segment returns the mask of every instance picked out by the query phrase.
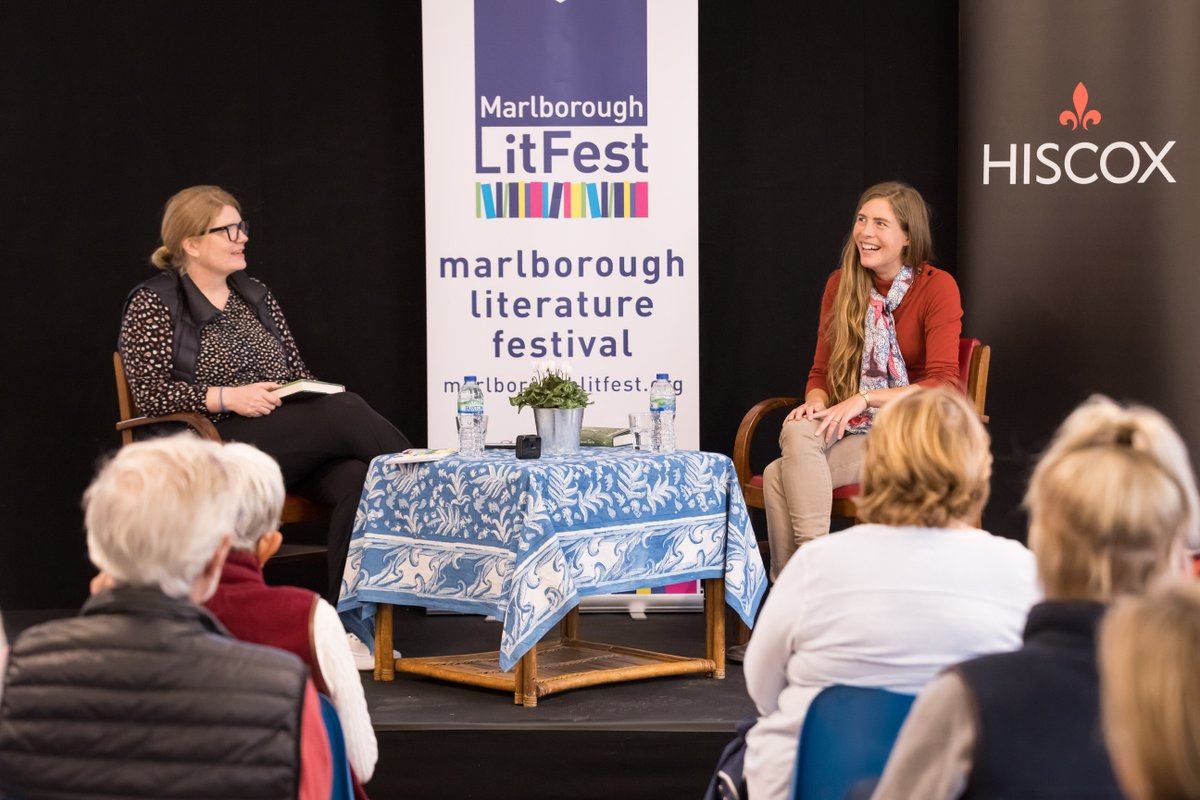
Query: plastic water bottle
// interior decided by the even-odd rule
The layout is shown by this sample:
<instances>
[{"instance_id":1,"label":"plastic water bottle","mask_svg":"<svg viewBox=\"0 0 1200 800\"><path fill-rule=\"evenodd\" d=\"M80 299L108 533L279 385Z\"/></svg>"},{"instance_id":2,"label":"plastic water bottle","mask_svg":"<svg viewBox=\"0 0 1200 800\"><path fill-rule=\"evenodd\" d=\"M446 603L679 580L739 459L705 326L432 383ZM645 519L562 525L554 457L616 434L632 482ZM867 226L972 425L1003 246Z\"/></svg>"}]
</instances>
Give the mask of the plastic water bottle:
<instances>
[{"instance_id":1,"label":"plastic water bottle","mask_svg":"<svg viewBox=\"0 0 1200 800\"><path fill-rule=\"evenodd\" d=\"M674 422L676 407L676 393L667 373L658 373L650 388L650 410L652 417L651 444L654 452L669 453L674 451L676 440Z\"/></svg>"},{"instance_id":2,"label":"plastic water bottle","mask_svg":"<svg viewBox=\"0 0 1200 800\"><path fill-rule=\"evenodd\" d=\"M476 376L466 375L463 380L457 398L457 410L459 445L459 454L464 455L479 455L484 449L482 422L484 411L484 401L483 392L477 381Z\"/></svg>"}]
</instances>

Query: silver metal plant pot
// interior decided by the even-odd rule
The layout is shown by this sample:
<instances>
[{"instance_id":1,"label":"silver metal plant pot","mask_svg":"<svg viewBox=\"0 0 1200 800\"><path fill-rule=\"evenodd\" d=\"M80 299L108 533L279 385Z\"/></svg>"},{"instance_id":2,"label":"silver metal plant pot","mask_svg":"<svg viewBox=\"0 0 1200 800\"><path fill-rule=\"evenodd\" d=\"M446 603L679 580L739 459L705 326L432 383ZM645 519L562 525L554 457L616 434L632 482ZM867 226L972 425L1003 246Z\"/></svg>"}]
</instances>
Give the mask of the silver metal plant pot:
<instances>
[{"instance_id":1,"label":"silver metal plant pot","mask_svg":"<svg viewBox=\"0 0 1200 800\"><path fill-rule=\"evenodd\" d=\"M580 440L584 408L566 409L542 408L534 408L535 427L542 442L541 453L546 454L559 454L574 453L580 451Z\"/></svg>"}]
</instances>

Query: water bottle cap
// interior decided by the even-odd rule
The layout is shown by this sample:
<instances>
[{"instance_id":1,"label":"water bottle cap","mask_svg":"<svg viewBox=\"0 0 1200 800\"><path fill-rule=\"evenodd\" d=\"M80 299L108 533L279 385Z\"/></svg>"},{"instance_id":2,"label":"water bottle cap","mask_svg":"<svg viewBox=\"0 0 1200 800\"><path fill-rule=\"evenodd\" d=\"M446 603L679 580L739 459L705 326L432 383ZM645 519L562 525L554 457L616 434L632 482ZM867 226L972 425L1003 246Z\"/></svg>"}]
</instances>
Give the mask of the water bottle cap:
<instances>
[{"instance_id":1,"label":"water bottle cap","mask_svg":"<svg viewBox=\"0 0 1200 800\"><path fill-rule=\"evenodd\" d=\"M669 380L669 373L657 373L656 380Z\"/></svg>"},{"instance_id":2,"label":"water bottle cap","mask_svg":"<svg viewBox=\"0 0 1200 800\"><path fill-rule=\"evenodd\" d=\"M466 375L464 378L464 382L476 382L476 376L472 375Z\"/></svg>"}]
</instances>

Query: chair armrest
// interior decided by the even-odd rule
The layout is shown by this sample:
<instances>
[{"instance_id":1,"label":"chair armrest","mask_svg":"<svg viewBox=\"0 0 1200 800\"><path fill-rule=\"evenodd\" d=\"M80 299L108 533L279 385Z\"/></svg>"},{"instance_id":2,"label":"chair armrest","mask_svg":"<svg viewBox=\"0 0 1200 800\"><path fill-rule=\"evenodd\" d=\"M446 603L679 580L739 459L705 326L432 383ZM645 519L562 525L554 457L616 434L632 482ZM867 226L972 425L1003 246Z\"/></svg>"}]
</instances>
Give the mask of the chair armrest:
<instances>
[{"instance_id":1,"label":"chair armrest","mask_svg":"<svg viewBox=\"0 0 1200 800\"><path fill-rule=\"evenodd\" d=\"M764 416L778 409L799 406L802 402L802 398L781 396L766 399L756 404L746 413L737 430L733 454L733 462L739 483L744 488L753 475L749 462L751 445L755 431Z\"/></svg>"},{"instance_id":2,"label":"chair armrest","mask_svg":"<svg viewBox=\"0 0 1200 800\"><path fill-rule=\"evenodd\" d=\"M190 412L182 412L160 416L143 416L120 421L115 426L117 431L124 432L154 424L173 422L185 424L202 438L221 443L221 437L217 429L210 419L202 414Z\"/></svg>"}]
</instances>

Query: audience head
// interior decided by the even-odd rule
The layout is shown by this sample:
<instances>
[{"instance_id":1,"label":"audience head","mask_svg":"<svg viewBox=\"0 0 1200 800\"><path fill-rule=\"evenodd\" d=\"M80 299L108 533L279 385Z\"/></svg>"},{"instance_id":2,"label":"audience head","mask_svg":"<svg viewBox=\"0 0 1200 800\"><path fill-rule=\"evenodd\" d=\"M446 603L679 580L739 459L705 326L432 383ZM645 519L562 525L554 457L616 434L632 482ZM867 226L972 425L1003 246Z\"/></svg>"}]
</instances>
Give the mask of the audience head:
<instances>
[{"instance_id":1,"label":"audience head","mask_svg":"<svg viewBox=\"0 0 1200 800\"><path fill-rule=\"evenodd\" d=\"M89 555L93 563L118 586L156 587L169 596L202 601L212 594L237 520L237 500L219 445L185 434L127 445L101 467L83 498Z\"/></svg>"},{"instance_id":2,"label":"audience head","mask_svg":"<svg viewBox=\"0 0 1200 800\"><path fill-rule=\"evenodd\" d=\"M231 206L241 212L240 203L230 194L218 186L201 185L183 189L170 198L165 207L161 227L162 245L151 255L151 262L159 269L186 272L188 258L184 250L184 240L201 235L211 227L214 220L225 206Z\"/></svg>"},{"instance_id":3,"label":"audience head","mask_svg":"<svg viewBox=\"0 0 1200 800\"><path fill-rule=\"evenodd\" d=\"M1030 516L1029 544L1036 556L1043 589L1049 598L1107 601L1122 593L1141 593L1151 580L1174 564L1182 567L1182 540L1197 541L1197 488L1185 445L1164 416L1146 407L1122 407L1107 398L1095 396L1067 417L1034 471L1025 500Z\"/></svg>"},{"instance_id":4,"label":"audience head","mask_svg":"<svg viewBox=\"0 0 1200 800\"><path fill-rule=\"evenodd\" d=\"M1100 656L1104 733L1118 778L1131 800L1174 800L1178 798L1200 798L1200 673L1195 666L1200 662L1200 584L1181 583L1165 586L1142 597L1127 597L1119 600L1107 614L1101 630Z\"/></svg>"},{"instance_id":5,"label":"audience head","mask_svg":"<svg viewBox=\"0 0 1200 800\"><path fill-rule=\"evenodd\" d=\"M241 443L229 443L222 448L222 454L234 486L238 509L238 517L232 545L235 550L257 554L262 547L269 547L272 555L278 547L280 538L278 530L285 497L284 481L279 465L272 457L250 445Z\"/></svg>"},{"instance_id":6,"label":"audience head","mask_svg":"<svg viewBox=\"0 0 1200 800\"><path fill-rule=\"evenodd\" d=\"M883 406L876 417L866 444L861 484L862 492L856 503L862 521L897 526L948 527L972 522L978 517L988 497L992 461L989 437L979 420L976 411L960 393L943 387L930 389L918 388Z\"/></svg>"}]
</instances>

